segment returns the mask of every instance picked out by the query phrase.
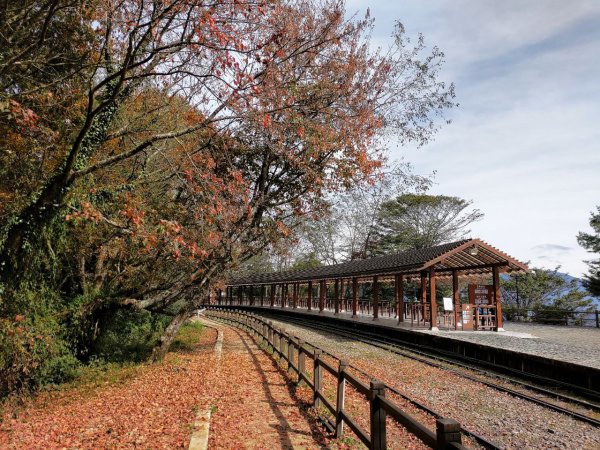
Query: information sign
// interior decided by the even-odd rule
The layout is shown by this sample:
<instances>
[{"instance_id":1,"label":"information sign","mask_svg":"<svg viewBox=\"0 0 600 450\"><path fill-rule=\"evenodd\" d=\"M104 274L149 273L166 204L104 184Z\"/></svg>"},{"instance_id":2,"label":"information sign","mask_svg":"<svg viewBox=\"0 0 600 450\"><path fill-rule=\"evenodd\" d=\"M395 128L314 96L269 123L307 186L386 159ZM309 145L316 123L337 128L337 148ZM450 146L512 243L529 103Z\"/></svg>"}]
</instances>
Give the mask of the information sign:
<instances>
[{"instance_id":1,"label":"information sign","mask_svg":"<svg viewBox=\"0 0 600 450\"><path fill-rule=\"evenodd\" d=\"M491 305L493 301L493 286L489 285L469 284L469 302L474 305Z\"/></svg>"},{"instance_id":2,"label":"information sign","mask_svg":"<svg viewBox=\"0 0 600 450\"><path fill-rule=\"evenodd\" d=\"M462 330L469 330L469 331L473 329L473 320L471 310L471 305L469 304L462 304L461 307L461 314Z\"/></svg>"},{"instance_id":3,"label":"information sign","mask_svg":"<svg viewBox=\"0 0 600 450\"><path fill-rule=\"evenodd\" d=\"M443 303L445 312L446 311L453 311L453 303L452 298L443 297Z\"/></svg>"}]
</instances>

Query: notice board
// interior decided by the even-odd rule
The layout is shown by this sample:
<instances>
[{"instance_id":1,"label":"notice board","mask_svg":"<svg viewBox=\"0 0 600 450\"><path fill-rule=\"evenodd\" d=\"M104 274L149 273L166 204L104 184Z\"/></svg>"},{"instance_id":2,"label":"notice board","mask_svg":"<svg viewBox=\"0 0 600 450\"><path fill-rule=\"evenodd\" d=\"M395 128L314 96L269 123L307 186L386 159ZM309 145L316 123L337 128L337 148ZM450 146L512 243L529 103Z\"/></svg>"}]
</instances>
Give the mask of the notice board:
<instances>
[{"instance_id":1,"label":"notice board","mask_svg":"<svg viewBox=\"0 0 600 450\"><path fill-rule=\"evenodd\" d=\"M489 305L493 304L493 286L489 285L469 284L468 288L469 296L469 303L475 305Z\"/></svg>"}]
</instances>

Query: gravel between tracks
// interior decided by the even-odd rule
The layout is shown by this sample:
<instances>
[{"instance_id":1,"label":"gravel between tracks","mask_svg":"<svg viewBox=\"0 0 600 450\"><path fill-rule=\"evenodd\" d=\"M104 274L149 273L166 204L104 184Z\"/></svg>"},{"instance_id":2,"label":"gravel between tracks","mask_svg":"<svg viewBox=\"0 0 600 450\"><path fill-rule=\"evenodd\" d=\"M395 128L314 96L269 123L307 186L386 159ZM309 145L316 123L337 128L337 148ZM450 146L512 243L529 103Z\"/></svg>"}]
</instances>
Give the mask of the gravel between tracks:
<instances>
[{"instance_id":1,"label":"gravel between tracks","mask_svg":"<svg viewBox=\"0 0 600 450\"><path fill-rule=\"evenodd\" d=\"M283 322L273 321L279 326L302 339L340 357L433 409L444 416L456 419L466 428L479 434L507 449L537 449L541 448L590 449L600 448L600 429L525 400L519 399L459 376L389 352L369 345L330 334L326 334Z\"/></svg>"}]
</instances>

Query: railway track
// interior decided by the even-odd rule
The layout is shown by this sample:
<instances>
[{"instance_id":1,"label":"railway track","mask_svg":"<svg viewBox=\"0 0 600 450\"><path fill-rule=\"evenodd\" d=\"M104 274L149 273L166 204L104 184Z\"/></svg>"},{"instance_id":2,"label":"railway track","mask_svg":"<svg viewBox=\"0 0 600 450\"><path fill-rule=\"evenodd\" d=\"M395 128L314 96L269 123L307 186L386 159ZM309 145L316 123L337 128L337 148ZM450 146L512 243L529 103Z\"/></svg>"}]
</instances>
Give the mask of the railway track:
<instances>
[{"instance_id":1,"label":"railway track","mask_svg":"<svg viewBox=\"0 0 600 450\"><path fill-rule=\"evenodd\" d=\"M466 373L463 370L472 371L489 378L496 379L508 384L518 385L523 388L543 395L600 414L600 404L580 399L564 393L548 389L501 374L482 369L466 363L460 362L450 358L432 354L423 350L415 350L402 343L392 339L386 339L364 332L350 331L344 328L329 324L324 326L302 318L294 318L277 316L275 319L339 336L353 339L391 352L455 374L459 376L485 385L492 388L545 407L598 427L600 427L600 420L594 418L580 412L569 409L546 400L484 378ZM393 392L404 397L391 387L390 388ZM415 406L427 408L415 402ZM426 411L431 414L436 412Z\"/></svg>"}]
</instances>

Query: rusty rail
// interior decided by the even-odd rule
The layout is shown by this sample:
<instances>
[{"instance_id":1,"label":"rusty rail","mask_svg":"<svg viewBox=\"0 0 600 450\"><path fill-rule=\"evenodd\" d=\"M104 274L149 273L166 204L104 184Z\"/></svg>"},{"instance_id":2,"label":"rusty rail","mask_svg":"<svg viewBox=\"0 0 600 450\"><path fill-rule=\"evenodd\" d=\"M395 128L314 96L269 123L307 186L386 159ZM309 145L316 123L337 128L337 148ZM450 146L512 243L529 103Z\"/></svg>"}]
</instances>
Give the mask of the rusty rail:
<instances>
[{"instance_id":1,"label":"rusty rail","mask_svg":"<svg viewBox=\"0 0 600 450\"><path fill-rule=\"evenodd\" d=\"M325 407L335 419L326 424L336 438L344 437L344 425L348 426L354 433L369 449L382 450L387 448L386 417L390 417L431 448L438 449L466 449L461 443L461 425L453 419L437 418L435 433L403 410L387 397L385 383L372 379L369 386L352 375L345 361L339 361L339 366L335 367L324 359L322 351L315 347L313 352L305 346L303 341L288 334L284 331L273 326L272 322L250 313L215 307L209 309L219 318L248 331L258 340L262 340L267 349L272 349L272 355L278 355L280 363L285 364L288 374L296 373L299 384L305 383L313 392L313 404L317 409ZM370 414L370 430L363 429L348 413L345 408L345 396L347 383L369 402ZM335 403L329 400L322 389L324 370L337 379L336 399ZM306 371L307 357L312 360L312 378Z\"/></svg>"}]
</instances>

